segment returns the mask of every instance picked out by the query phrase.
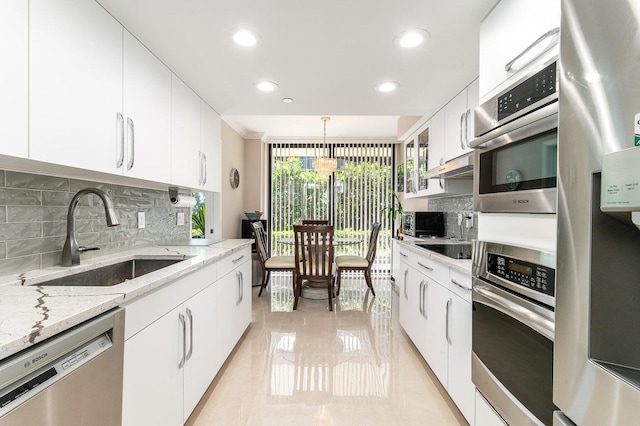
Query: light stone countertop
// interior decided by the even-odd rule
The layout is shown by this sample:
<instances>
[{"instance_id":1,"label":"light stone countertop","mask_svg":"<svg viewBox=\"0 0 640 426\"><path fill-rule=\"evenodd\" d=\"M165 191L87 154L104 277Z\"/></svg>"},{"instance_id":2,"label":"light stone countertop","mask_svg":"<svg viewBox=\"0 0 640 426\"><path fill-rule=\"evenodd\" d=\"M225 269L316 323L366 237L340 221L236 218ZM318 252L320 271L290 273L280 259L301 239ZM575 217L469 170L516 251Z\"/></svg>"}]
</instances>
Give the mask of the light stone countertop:
<instances>
[{"instance_id":1,"label":"light stone countertop","mask_svg":"<svg viewBox=\"0 0 640 426\"><path fill-rule=\"evenodd\" d=\"M422 256L433 259L459 272L466 274L471 275L472 271L472 260L462 259L454 259L430 250L417 246L417 244L464 244L468 242L442 238L409 238L405 237L405 239L398 241L402 246L407 248Z\"/></svg>"},{"instance_id":2,"label":"light stone countertop","mask_svg":"<svg viewBox=\"0 0 640 426\"><path fill-rule=\"evenodd\" d=\"M0 360L120 305L167 284L204 266L251 245L254 240L242 239L222 240L210 246L147 246L82 261L80 266L68 267L59 266L8 276L0 277ZM65 286L38 286L40 282L135 258L164 258L189 257L185 260L139 277L110 287Z\"/></svg>"}]
</instances>

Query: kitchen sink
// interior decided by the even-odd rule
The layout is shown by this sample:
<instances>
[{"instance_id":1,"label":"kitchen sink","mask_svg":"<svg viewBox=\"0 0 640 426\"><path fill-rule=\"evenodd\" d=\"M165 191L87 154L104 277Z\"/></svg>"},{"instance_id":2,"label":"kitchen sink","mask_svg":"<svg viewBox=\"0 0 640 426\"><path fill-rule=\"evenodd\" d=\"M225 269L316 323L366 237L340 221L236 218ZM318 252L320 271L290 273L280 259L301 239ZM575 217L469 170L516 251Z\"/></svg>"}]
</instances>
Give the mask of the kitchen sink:
<instances>
[{"instance_id":1,"label":"kitchen sink","mask_svg":"<svg viewBox=\"0 0 640 426\"><path fill-rule=\"evenodd\" d=\"M138 259L133 259L89 270L59 278L50 280L35 284L41 286L113 286L175 264L187 259L186 258Z\"/></svg>"}]
</instances>

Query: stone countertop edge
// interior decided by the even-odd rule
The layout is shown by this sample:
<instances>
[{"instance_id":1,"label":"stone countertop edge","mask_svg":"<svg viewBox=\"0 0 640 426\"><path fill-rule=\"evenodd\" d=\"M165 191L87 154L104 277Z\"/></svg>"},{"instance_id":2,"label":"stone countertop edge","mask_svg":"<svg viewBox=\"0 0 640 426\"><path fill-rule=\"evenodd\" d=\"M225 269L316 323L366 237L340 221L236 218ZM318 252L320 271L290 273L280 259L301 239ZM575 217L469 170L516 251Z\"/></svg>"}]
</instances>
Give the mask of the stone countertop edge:
<instances>
[{"instance_id":1,"label":"stone countertop edge","mask_svg":"<svg viewBox=\"0 0 640 426\"><path fill-rule=\"evenodd\" d=\"M10 276L0 277L0 361L22 350L92 318L163 286L218 260L252 245L253 239L230 239L218 242L210 246L172 246L152 245L94 258L82 262L80 266L70 267L57 266L40 270L30 271ZM157 257L189 256L186 260L123 283L108 287L58 286L38 286L40 282L134 258Z\"/></svg>"},{"instance_id":2,"label":"stone countertop edge","mask_svg":"<svg viewBox=\"0 0 640 426\"><path fill-rule=\"evenodd\" d=\"M440 239L398 240L400 244L420 255L428 257L446 265L447 266L460 272L466 274L471 275L472 271L472 260L464 259L453 259L441 254L417 246L416 243L425 244L452 244L469 243L467 242L456 241L449 239Z\"/></svg>"}]
</instances>

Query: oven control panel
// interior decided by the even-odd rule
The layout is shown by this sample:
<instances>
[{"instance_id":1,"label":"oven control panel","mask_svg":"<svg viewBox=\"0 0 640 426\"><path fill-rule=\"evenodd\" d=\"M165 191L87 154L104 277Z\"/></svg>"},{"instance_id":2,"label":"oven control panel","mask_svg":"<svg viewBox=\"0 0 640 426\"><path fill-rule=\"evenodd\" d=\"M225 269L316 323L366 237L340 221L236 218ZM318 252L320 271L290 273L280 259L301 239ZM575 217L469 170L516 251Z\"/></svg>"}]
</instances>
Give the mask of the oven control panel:
<instances>
[{"instance_id":1,"label":"oven control panel","mask_svg":"<svg viewBox=\"0 0 640 426\"><path fill-rule=\"evenodd\" d=\"M541 293L551 296L555 296L555 270L552 268L494 253L487 253L487 272L510 282Z\"/></svg>"},{"instance_id":2,"label":"oven control panel","mask_svg":"<svg viewBox=\"0 0 640 426\"><path fill-rule=\"evenodd\" d=\"M556 62L554 62L512 89L500 95L497 101L497 114L498 122L525 108L551 95L556 92Z\"/></svg>"}]
</instances>

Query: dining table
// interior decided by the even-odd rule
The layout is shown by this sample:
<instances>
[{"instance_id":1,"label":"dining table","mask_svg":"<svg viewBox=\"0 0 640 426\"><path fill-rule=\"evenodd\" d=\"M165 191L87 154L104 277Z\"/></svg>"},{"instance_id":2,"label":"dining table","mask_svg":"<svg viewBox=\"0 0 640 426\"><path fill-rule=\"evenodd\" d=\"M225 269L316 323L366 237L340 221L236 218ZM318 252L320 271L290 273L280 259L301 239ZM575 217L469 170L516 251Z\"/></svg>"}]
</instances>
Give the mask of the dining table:
<instances>
[{"instance_id":1,"label":"dining table","mask_svg":"<svg viewBox=\"0 0 640 426\"><path fill-rule=\"evenodd\" d=\"M301 298L317 300L328 299L327 290L325 282L303 281L301 292ZM341 247L360 244L362 243L362 239L353 237L333 237L333 247ZM277 243L287 245L295 245L295 237L285 237L276 240Z\"/></svg>"}]
</instances>

